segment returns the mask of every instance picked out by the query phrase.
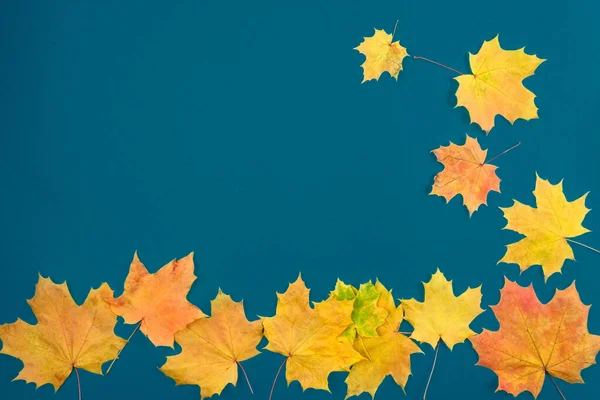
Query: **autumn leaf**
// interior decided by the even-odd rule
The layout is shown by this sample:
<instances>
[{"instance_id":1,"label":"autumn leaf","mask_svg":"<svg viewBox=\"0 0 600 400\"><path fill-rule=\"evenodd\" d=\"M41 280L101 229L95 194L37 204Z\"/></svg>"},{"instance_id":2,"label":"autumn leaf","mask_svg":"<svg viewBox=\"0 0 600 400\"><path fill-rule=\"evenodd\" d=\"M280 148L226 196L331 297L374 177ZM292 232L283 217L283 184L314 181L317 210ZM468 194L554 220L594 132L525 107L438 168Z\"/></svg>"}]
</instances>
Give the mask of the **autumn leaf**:
<instances>
[{"instance_id":1,"label":"autumn leaf","mask_svg":"<svg viewBox=\"0 0 600 400\"><path fill-rule=\"evenodd\" d=\"M518 242L508 245L506 253L499 262L519 264L521 272L533 265L542 265L545 281L554 273L560 272L566 259L574 260L573 252L568 242L579 243L570 239L590 231L581 225L588 211L585 205L585 200L587 193L576 200L571 202L567 201L562 188L562 181L555 185L541 178L536 173L536 187L533 193L536 199L537 208L530 207L515 200L513 206L506 208L500 208L508 222L504 229L509 229L526 236Z\"/></svg>"},{"instance_id":2,"label":"autumn leaf","mask_svg":"<svg viewBox=\"0 0 600 400\"><path fill-rule=\"evenodd\" d=\"M470 288L457 297L453 292L452 285L438 269L429 282L424 284L425 296L424 302L420 302L414 299L400 301L405 313L405 318L414 328L411 338L423 343L427 343L435 348L441 339L451 350L455 344L460 343L475 333L468 327L473 319L484 311L480 308L481 296L481 286L476 288Z\"/></svg>"},{"instance_id":3,"label":"autumn leaf","mask_svg":"<svg viewBox=\"0 0 600 400\"><path fill-rule=\"evenodd\" d=\"M113 334L117 319L104 300L112 298L113 292L105 282L97 289L92 289L82 306L78 306L73 299L65 282L59 285L46 278L39 276L34 297L28 301L38 322L35 326L18 319L15 323L0 325L0 339L3 344L1 353L20 359L25 366L14 380L22 380L40 386L47 384L53 384L55 391L59 389L74 369L81 369L102 375L102 364L116 357L119 350L127 341Z\"/></svg>"},{"instance_id":4,"label":"autumn leaf","mask_svg":"<svg viewBox=\"0 0 600 400\"><path fill-rule=\"evenodd\" d=\"M444 197L448 203L454 196L460 194L463 198L463 203L471 215L478 209L481 204L487 204L487 196L490 191L500 192L500 181L495 172L497 167L485 162L487 150L482 150L477 140L466 135L465 145L457 145L451 142L449 146L443 146L433 151L438 161L444 165L444 170L435 176L431 194Z\"/></svg>"},{"instance_id":5,"label":"autumn leaf","mask_svg":"<svg viewBox=\"0 0 600 400\"><path fill-rule=\"evenodd\" d=\"M406 48L402 47L398 41L392 43L393 38L393 34L389 34L382 30L375 29L375 34L371 37L365 37L362 43L354 49L365 55L366 59L362 66L364 73L364 77L362 83L373 79L378 80L383 72L387 72L397 80L399 72L402 70L402 60L408 55Z\"/></svg>"},{"instance_id":6,"label":"autumn leaf","mask_svg":"<svg viewBox=\"0 0 600 400\"><path fill-rule=\"evenodd\" d=\"M378 301L381 294L371 282L361 284L357 291L352 285L347 285L338 279L335 289L330 295L336 300L344 301L349 300L353 301L353 305L352 318L353 324L344 331L339 337L353 343L357 334L362 337L370 337L377 336L377 328L384 323L388 313L385 308L378 306Z\"/></svg>"},{"instance_id":7,"label":"autumn leaf","mask_svg":"<svg viewBox=\"0 0 600 400\"><path fill-rule=\"evenodd\" d=\"M535 95L523 86L522 81L529 76L533 75L537 67L546 60L525 53L524 48L517 50L505 50L500 47L499 39L497 35L493 40L485 41L477 55L469 54L470 65L472 74L464 74L454 78L460 83L456 93L457 101L457 106L463 106L468 110L472 123L477 123L487 134L493 128L495 116L499 114L505 117L509 122L513 123L519 118L527 120L538 118L537 109L534 103Z\"/></svg>"},{"instance_id":8,"label":"autumn leaf","mask_svg":"<svg viewBox=\"0 0 600 400\"><path fill-rule=\"evenodd\" d=\"M479 361L476 365L487 367L496 373L499 379L498 390L503 390L515 396L525 391L529 391L536 397L541 391L545 376L556 377L570 383L583 383L580 372L594 363L600 347L600 336L590 334L587 329L589 306L584 305L581 301L574 283L565 290L557 290L552 300L546 304L542 304L538 299L531 285L525 288L506 279L499 303L491 308L500 324L499 331L489 331L484 329L482 333L469 338L479 356Z\"/></svg>"},{"instance_id":9,"label":"autumn leaf","mask_svg":"<svg viewBox=\"0 0 600 400\"><path fill-rule=\"evenodd\" d=\"M262 337L262 324L260 320L250 322L246 318L242 302L235 302L228 296L219 291L217 297L211 302L212 314L210 318L201 318L193 322L175 335L175 339L182 349L181 353L167 358L167 362L159 369L166 375L174 379L177 385L184 384L200 385L202 399L218 394L230 383L236 386L238 375L238 365L245 372L240 363L259 354L256 348Z\"/></svg>"},{"instance_id":10,"label":"autumn leaf","mask_svg":"<svg viewBox=\"0 0 600 400\"><path fill-rule=\"evenodd\" d=\"M117 298L108 301L114 313L124 318L126 324L141 323L140 329L155 346L173 346L174 334L195 320L205 316L197 307L187 301L186 296L196 278L194 272L193 252L179 260L171 261L154 274L150 274L135 252L125 284L123 294Z\"/></svg>"},{"instance_id":11,"label":"autumn leaf","mask_svg":"<svg viewBox=\"0 0 600 400\"><path fill-rule=\"evenodd\" d=\"M359 395L366 392L374 397L378 388L386 376L391 375L395 382L404 389L408 379L411 374L410 355L416 353L422 353L419 347L411 340L397 331L403 319L403 312L401 306L396 307L391 291L387 290L378 280L374 286L376 291L380 294L378 301L378 306L388 311L387 317L384 324L376 329L378 336L365 338L357 337L354 343L354 347L365 359L353 365L346 380L348 388L346 398Z\"/></svg>"},{"instance_id":12,"label":"autumn leaf","mask_svg":"<svg viewBox=\"0 0 600 400\"><path fill-rule=\"evenodd\" d=\"M351 343L337 340L340 334L352 324L351 316L353 309L353 301L340 301L332 298L316 304L312 309L309 304L309 291L299 275L297 280L289 286L284 294L277 293L278 300L275 317L263 317L264 334L269 342L265 349L285 356L286 376L288 384L296 380L300 383L303 389L311 388L328 390L328 377L331 372L338 371L348 371L350 366L364 358L354 350Z\"/></svg>"}]
</instances>

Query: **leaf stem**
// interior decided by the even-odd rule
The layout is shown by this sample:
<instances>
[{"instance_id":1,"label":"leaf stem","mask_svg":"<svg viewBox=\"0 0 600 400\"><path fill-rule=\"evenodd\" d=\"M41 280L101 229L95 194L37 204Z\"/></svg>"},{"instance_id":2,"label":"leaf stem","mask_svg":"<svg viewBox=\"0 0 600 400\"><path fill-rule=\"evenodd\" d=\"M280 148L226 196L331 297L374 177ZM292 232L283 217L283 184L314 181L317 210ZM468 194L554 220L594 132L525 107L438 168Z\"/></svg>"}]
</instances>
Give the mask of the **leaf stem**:
<instances>
[{"instance_id":1,"label":"leaf stem","mask_svg":"<svg viewBox=\"0 0 600 400\"><path fill-rule=\"evenodd\" d=\"M458 70L445 65L432 60L424 57L418 56L413 56L414 59L419 59L424 60L429 62L447 69L452 71L460 75L464 75L465 74Z\"/></svg>"},{"instance_id":2,"label":"leaf stem","mask_svg":"<svg viewBox=\"0 0 600 400\"><path fill-rule=\"evenodd\" d=\"M426 386L423 397L423 400L426 400L426 396L430 383L436 364L438 354L440 345L441 338L437 343L435 353L433 364L431 370Z\"/></svg>"},{"instance_id":3,"label":"leaf stem","mask_svg":"<svg viewBox=\"0 0 600 400\"><path fill-rule=\"evenodd\" d=\"M286 363L289 357L289 356L284 359L279 368L276 375L270 392L269 399L270 400L272 400L272 398L276 382L281 371L283 367Z\"/></svg>"},{"instance_id":4,"label":"leaf stem","mask_svg":"<svg viewBox=\"0 0 600 400\"><path fill-rule=\"evenodd\" d=\"M578 242L574 240L568 239L570 238L564 238L568 241L579 245L595 252L600 254L600 250L598 250L582 243Z\"/></svg>"},{"instance_id":5,"label":"leaf stem","mask_svg":"<svg viewBox=\"0 0 600 400\"><path fill-rule=\"evenodd\" d=\"M411 332L404 332L400 331L397 333L405 335L410 335L413 333Z\"/></svg>"},{"instance_id":6,"label":"leaf stem","mask_svg":"<svg viewBox=\"0 0 600 400\"><path fill-rule=\"evenodd\" d=\"M562 398L564 400L566 400L566 398L565 396L560 389L557 384L553 377L546 371L546 374L550 379L554 385L556 389Z\"/></svg>"},{"instance_id":7,"label":"leaf stem","mask_svg":"<svg viewBox=\"0 0 600 400\"><path fill-rule=\"evenodd\" d=\"M514 149L519 146L520 146L521 142L518 142L518 143L500 153L488 160L484 163L486 164L496 159Z\"/></svg>"},{"instance_id":8,"label":"leaf stem","mask_svg":"<svg viewBox=\"0 0 600 400\"><path fill-rule=\"evenodd\" d=\"M108 375L111 369L121 353L125 347L130 341L134 334L137 332L141 325L143 321L143 318L137 325L133 331L130 335L126 342L123 346L118 352L116 356L112 361L109 367L106 372L106 375Z\"/></svg>"},{"instance_id":9,"label":"leaf stem","mask_svg":"<svg viewBox=\"0 0 600 400\"><path fill-rule=\"evenodd\" d=\"M78 369L77 367L73 367L75 371L77 380L78 390L78 399L81 400L82 400L81 385L80 378L79 374Z\"/></svg>"},{"instance_id":10,"label":"leaf stem","mask_svg":"<svg viewBox=\"0 0 600 400\"><path fill-rule=\"evenodd\" d=\"M395 24L392 35L392 41L393 43L393 38L395 34L397 26L399 22L398 18L395 23Z\"/></svg>"},{"instance_id":11,"label":"leaf stem","mask_svg":"<svg viewBox=\"0 0 600 400\"><path fill-rule=\"evenodd\" d=\"M236 360L236 363L242 371L244 375L250 391L252 395L254 392L250 382L247 374L244 368L241 364L241 363Z\"/></svg>"}]
</instances>

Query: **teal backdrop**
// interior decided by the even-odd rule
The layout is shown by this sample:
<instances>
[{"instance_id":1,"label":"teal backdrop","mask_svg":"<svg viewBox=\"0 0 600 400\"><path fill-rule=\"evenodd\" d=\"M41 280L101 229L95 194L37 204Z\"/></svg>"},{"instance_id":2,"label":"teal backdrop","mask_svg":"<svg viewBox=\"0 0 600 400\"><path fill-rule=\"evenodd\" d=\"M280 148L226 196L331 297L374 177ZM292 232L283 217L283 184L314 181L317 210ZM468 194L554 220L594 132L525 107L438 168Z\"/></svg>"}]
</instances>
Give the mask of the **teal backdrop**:
<instances>
[{"instance_id":1,"label":"teal backdrop","mask_svg":"<svg viewBox=\"0 0 600 400\"><path fill-rule=\"evenodd\" d=\"M75 301L82 302L90 288L106 281L120 294L135 249L152 273L173 258L195 252L197 280L187 298L206 312L219 287L245 304L248 317L275 314L276 298L301 271L315 301L325 298L338 277L354 285L378 277L400 298L423 298L423 284L438 267L453 281L456 293L483 284L483 307L488 310L472 323L474 331L498 326L488 306L497 303L505 275L523 285L532 283L542 302L575 280L584 304L599 304L600 255L581 247L574 248L577 262L566 261L562 273L544 282L540 266L520 274L517 265L495 264L519 235L506 229L500 206L510 206L514 198L532 206L535 171L555 184L562 179L569 201L589 192L586 228L600 231L600 201L598 117L600 85L597 18L600 8L597 1L551 2L508 0L500 2L456 1L272 1L3 1L0 7L0 199L0 323L14 322L18 317L36 323L26 299L32 297L39 272L57 282L67 280ZM470 123L465 108L454 108L457 83L452 72L423 61L406 58L397 82L388 75L361 85L363 56L353 49L376 28L391 31L399 19L396 37L411 55L427 57L468 72L468 52L476 53L483 42L499 34L504 49L522 48L547 60L524 84L536 94L540 120L509 122L499 116L489 136ZM136 334L107 378L82 371L83 399L199 399L197 386L177 386L157 369L177 348L155 348L142 334ZM491 157L520 141L523 145L496 160L503 194L493 193L471 219L458 197L447 204L442 197L428 196L434 175L443 168L429 151L450 142L463 143L466 134L477 137ZM478 357L468 342L450 350L442 346L427 399L511 399L505 392L494 393L498 380L493 372L475 365ZM18 359L0 355L0 394L1 399L77 400L77 383L72 375L56 395L51 387L11 381L23 365ZM220 399L266 399L283 356L266 352L244 363L255 390L253 398L243 380L225 389ZM423 344L424 355L414 355L406 394L387 377L375 398L421 400L435 352ZM274 400L344 400L346 387L343 372L330 375L330 392L301 389L298 383L276 382ZM559 384L568 399L592 399L600 394L600 366L584 370L585 385ZM588 326L592 333L600 334L600 311L592 306ZM561 398L547 379L539 398L551 400ZM579 240L600 248L600 235L592 231ZM126 337L134 327L119 323L117 333Z\"/></svg>"}]
</instances>

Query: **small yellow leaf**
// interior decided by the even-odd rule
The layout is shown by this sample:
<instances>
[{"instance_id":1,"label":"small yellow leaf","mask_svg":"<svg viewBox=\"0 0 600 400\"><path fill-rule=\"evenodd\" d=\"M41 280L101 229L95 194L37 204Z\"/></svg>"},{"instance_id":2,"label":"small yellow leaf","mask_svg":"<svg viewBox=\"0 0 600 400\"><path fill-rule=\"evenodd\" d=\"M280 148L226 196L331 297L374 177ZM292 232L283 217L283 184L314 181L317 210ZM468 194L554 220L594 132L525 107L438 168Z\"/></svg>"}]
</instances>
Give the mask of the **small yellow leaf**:
<instances>
[{"instance_id":1,"label":"small yellow leaf","mask_svg":"<svg viewBox=\"0 0 600 400\"><path fill-rule=\"evenodd\" d=\"M366 60L362 65L364 72L363 82L373 79L378 80L380 76L383 72L387 72L397 80L399 72L402 70L402 62L404 57L408 56L406 48L402 47L398 41L392 43L393 38L392 34L388 34L383 30L375 29L375 34L371 37L365 37L363 42L354 49L366 56Z\"/></svg>"},{"instance_id":2,"label":"small yellow leaf","mask_svg":"<svg viewBox=\"0 0 600 400\"><path fill-rule=\"evenodd\" d=\"M533 75L537 67L545 60L532 55L525 54L524 49L514 50L505 50L500 47L498 35L490 41L485 41L478 53L469 57L472 74L465 74L454 78L459 82L459 87L456 93L457 99L457 106L464 106L468 110L472 123L477 123L487 134L493 128L495 116L499 114L505 117L509 122L513 123L520 118L527 120L537 118L537 108L534 103L535 95L523 86L522 81L527 77Z\"/></svg>"},{"instance_id":3,"label":"small yellow leaf","mask_svg":"<svg viewBox=\"0 0 600 400\"><path fill-rule=\"evenodd\" d=\"M400 301L405 313L405 318L414 328L411 338L421 342L430 344L434 348L441 339L451 350L455 344L461 343L469 337L475 334L469 327L473 319L484 311L480 308L481 298L481 287L467 289L463 294L455 297L451 284L438 269L429 282L424 284L425 294L424 302L419 302L414 299Z\"/></svg>"}]
</instances>

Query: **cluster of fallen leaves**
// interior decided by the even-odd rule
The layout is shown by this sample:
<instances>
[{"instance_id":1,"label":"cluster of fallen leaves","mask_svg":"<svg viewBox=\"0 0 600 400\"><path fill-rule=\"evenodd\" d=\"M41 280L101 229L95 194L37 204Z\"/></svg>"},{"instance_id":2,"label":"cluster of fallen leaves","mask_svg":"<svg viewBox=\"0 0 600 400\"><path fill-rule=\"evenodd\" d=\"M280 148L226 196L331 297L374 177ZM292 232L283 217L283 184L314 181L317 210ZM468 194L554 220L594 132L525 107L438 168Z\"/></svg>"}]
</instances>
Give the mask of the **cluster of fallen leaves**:
<instances>
[{"instance_id":1,"label":"cluster of fallen leaves","mask_svg":"<svg viewBox=\"0 0 600 400\"><path fill-rule=\"evenodd\" d=\"M278 296L275 316L247 320L243 305L220 291L212 302L210 317L186 299L195 280L193 254L170 262L152 275L135 254L121 296L116 298L107 283L91 291L82 306L76 305L65 283L59 285L40 275L34 296L29 302L38 322L33 326L21 320L0 326L1 353L19 358L25 365L16 378L39 386L51 383L57 391L74 370L80 387L79 369L102 375L102 364L117 359L135 332L142 331L155 346L181 346L181 352L168 358L160 370L178 384L198 385L203 399L221 393L228 384L236 385L240 370L252 391L249 377L241 363L261 353L257 348L264 337L268 343L263 349L285 356L272 385L284 368L288 384L297 380L302 388L329 390L328 377L333 372L346 372L347 398L368 392L372 397L388 374L403 390L411 374L411 355L424 352L420 346L426 343L435 349L434 366L441 342L450 348L469 339L479 356L479 364L497 373L500 389L516 396L527 390L537 397L547 376L556 386L555 377L570 383L582 383L581 370L593 364L600 347L600 337L587 331L589 306L583 305L574 284L564 290L557 290L553 299L545 305L538 300L532 286L522 287L507 279L498 304L492 308L500 326L497 332L485 330L477 335L469 326L481 312L481 286L455 296L451 282L438 270L424 286L424 301L412 299L397 300L380 281L353 286L339 280L325 300L311 304L309 290L300 277ZM523 235L523 239L507 246L506 254L499 262L519 264L521 270L540 264L546 280L574 256L569 242L590 248L572 239L589 231L581 225L587 213L584 196L569 202L563 193L562 182L555 185L537 176L534 193L536 208L517 202L503 210L507 228ZM520 50L503 50L497 37L485 42L478 53L470 56L471 74L458 74L457 106L466 107L473 121L487 133L493 128L495 115L502 115L509 121L538 118L534 94L521 84L544 60ZM500 193L500 180L491 161L476 139L467 135L463 146L452 143L432 151L445 168L435 176L431 193L449 200L460 194L470 215L479 209L491 191ZM373 37L366 38L356 49L366 56L363 81L378 79L384 71L397 79L408 51L383 30L376 30ZM118 317L136 326L128 340L118 337L114 332ZM413 327L409 333L398 330L404 320Z\"/></svg>"},{"instance_id":2,"label":"cluster of fallen leaves","mask_svg":"<svg viewBox=\"0 0 600 400\"><path fill-rule=\"evenodd\" d=\"M588 307L583 305L574 284L564 291L558 290L548 305L540 303L531 286L524 288L508 280L502 290L500 303L492 308L500 324L498 332L485 331L470 338L480 358L478 365L486 366L499 376L499 389L515 395L529 390L536 398L547 375L551 378L563 400L563 395L553 377L572 383L582 383L581 370L593 364L600 347L600 337L587 332ZM466 74L438 62L419 56L413 58L427 61L457 73L456 106L466 107L472 123L477 123L487 135L493 127L496 115L501 115L512 124L518 119L530 120L538 118L535 95L523 85L523 80L532 75L544 59L524 53L524 48L517 50L503 50L497 36L489 41L485 41L477 54L468 54L471 73ZM516 263L522 272L533 265L541 265L546 282L552 274L561 272L565 260L574 258L571 242L600 253L600 251L572 239L589 231L582 224L588 210L585 205L586 194L574 201L568 201L563 193L562 182L554 185L536 174L535 196L537 207L530 207L515 200L511 207L501 208L507 221L505 228L526 236L518 242L508 245L504 256L498 263ZM432 151L445 169L436 175L430 194L444 197L448 202L457 195L462 195L464 205L471 216L483 204L487 204L487 195L493 191L500 193L500 180L496 173L497 167L490 162L521 144L520 143L486 161L487 151L482 149L477 140L467 135L464 145L451 144ZM366 57L363 65L363 81L378 80L385 71L397 80L404 58L409 56L406 48L393 39L397 23L392 34L376 29L373 37L366 37L356 49ZM448 317L431 312L429 316L434 316L429 332L421 330L416 326L410 338L431 343L436 340L440 326L447 326ZM411 306L411 302L402 302L405 318L411 322L411 314L424 308ZM441 302L435 306L432 301L433 310L443 310L447 303ZM451 349L452 344L443 339Z\"/></svg>"},{"instance_id":3,"label":"cluster of fallen leaves","mask_svg":"<svg viewBox=\"0 0 600 400\"><path fill-rule=\"evenodd\" d=\"M34 296L29 302L38 322L35 326L22 321L0 326L0 338L3 343L2 353L21 359L25 366L16 378L39 385L52 384L57 391L72 372L80 369L102 374L102 363L116 359L128 341L113 334L118 315L138 327L156 345L172 346L175 341L181 346L181 353L169 357L160 370L179 384L199 385L202 399L218 394L229 384L236 385L240 369L250 386L250 381L241 363L259 354L257 347L264 336L268 342L264 349L285 356L276 377L284 366L287 383L298 381L302 388L329 390L328 379L330 372L348 372L346 398L367 393L373 396L388 374L403 390L411 374L411 355L424 353L418 344L428 344L437 351L442 341L451 351L455 345L470 339L480 356L479 364L496 371L500 379L500 388L516 395L526 390L538 395L545 376L549 374L569 382L581 382L580 371L593 363L600 346L600 337L588 333L586 327L589 307L581 303L574 285L558 293L548 305L540 304L531 287L523 288L507 280L500 303L493 309L501 325L498 332L485 331L477 336L469 327L474 318L484 311L481 307L481 287L469 289L456 297L451 284L439 270L424 285L424 300L406 299L397 304L392 293L380 281L363 283L357 288L338 280L328 298L311 306L308 289L300 276L282 294L278 293L275 315L248 321L243 305L220 291L211 303L211 315L207 316L185 299L195 278L192 255L170 262L153 275L148 272L135 254L122 296L114 299L113 292L106 283L91 292L82 306L74 302L65 283L60 285L40 276ZM399 332L403 320L413 326L412 332Z\"/></svg>"},{"instance_id":4,"label":"cluster of fallen leaves","mask_svg":"<svg viewBox=\"0 0 600 400\"><path fill-rule=\"evenodd\" d=\"M389 374L403 389L411 373L410 355L422 352L415 341L435 346L442 340L451 348L475 333L468 328L471 321L482 312L480 288L468 290L458 297L454 296L451 284L439 270L425 286L425 301L403 300L399 306L390 292L380 281L361 284L358 289L339 280L327 299L311 306L308 289L300 276L283 294L277 294L276 315L251 321L247 320L242 302L236 302L220 291L211 304L211 316L206 316L185 298L195 278L192 254L182 259L170 262L153 275L149 273L136 254L131 264L122 295L116 299L106 283L92 291L83 305L79 306L74 302L65 283L60 285L40 276L35 295L29 302L38 321L34 326L21 321L0 326L0 338L3 343L2 353L21 359L25 366L17 378L40 385L52 384L57 391L74 369L102 374L102 364L116 358L127 342L113 333L119 315L126 323L136 324L154 345L172 346L175 341L181 346L181 353L169 357L160 370L179 384L199 385L202 399L220 393L229 383L236 385L238 378L238 367L247 376L240 363L259 354L257 347L263 336L268 340L265 350L284 355L287 382L298 381L303 388L328 389L328 375L336 371L347 371L348 398L366 392L373 395L385 377ZM412 334L398 332L404 318L415 328Z\"/></svg>"}]
</instances>

